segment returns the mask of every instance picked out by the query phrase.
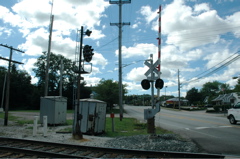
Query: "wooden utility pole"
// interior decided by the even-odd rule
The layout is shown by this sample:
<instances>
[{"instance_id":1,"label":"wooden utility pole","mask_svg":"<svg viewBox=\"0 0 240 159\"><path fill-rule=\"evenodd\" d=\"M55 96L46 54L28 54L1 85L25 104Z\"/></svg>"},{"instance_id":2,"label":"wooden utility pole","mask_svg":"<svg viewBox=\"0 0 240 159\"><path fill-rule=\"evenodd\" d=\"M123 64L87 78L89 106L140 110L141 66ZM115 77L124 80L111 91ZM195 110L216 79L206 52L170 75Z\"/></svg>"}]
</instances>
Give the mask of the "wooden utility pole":
<instances>
[{"instance_id":1,"label":"wooden utility pole","mask_svg":"<svg viewBox=\"0 0 240 159\"><path fill-rule=\"evenodd\" d=\"M8 69L7 78L6 96L5 106L5 110L4 125L7 126L8 124L8 118L9 102L10 86L11 70L11 62L22 64L23 64L23 63L15 61L12 60L12 56L13 50L16 51L20 52L25 53L25 52L18 49L14 48L11 46L0 44L0 46L2 46L10 49L10 55L9 59L1 58L1 59L9 61Z\"/></svg>"},{"instance_id":2,"label":"wooden utility pole","mask_svg":"<svg viewBox=\"0 0 240 159\"><path fill-rule=\"evenodd\" d=\"M180 109L180 104L181 106L180 97L180 78L179 80L180 72L178 68L178 94L179 102L178 100L179 111Z\"/></svg>"},{"instance_id":3,"label":"wooden utility pole","mask_svg":"<svg viewBox=\"0 0 240 159\"><path fill-rule=\"evenodd\" d=\"M110 23L111 26L118 26L119 28L119 99L120 115L120 120L122 120L123 116L123 96L122 98L123 94L122 79L122 48L121 50L122 44L122 27L125 25L130 25L130 22L126 23L123 23L122 20L122 5L127 3L131 3L131 0L126 0L122 1L124 0L115 1L109 0L109 3L112 4L118 4L119 6L119 23Z\"/></svg>"},{"instance_id":4,"label":"wooden utility pole","mask_svg":"<svg viewBox=\"0 0 240 159\"><path fill-rule=\"evenodd\" d=\"M49 73L49 65L50 61L51 47L52 35L53 23L54 19L54 15L51 15L50 28L49 39L48 46L47 59L47 63L45 73L45 83L44 96L48 96L48 89Z\"/></svg>"}]
</instances>

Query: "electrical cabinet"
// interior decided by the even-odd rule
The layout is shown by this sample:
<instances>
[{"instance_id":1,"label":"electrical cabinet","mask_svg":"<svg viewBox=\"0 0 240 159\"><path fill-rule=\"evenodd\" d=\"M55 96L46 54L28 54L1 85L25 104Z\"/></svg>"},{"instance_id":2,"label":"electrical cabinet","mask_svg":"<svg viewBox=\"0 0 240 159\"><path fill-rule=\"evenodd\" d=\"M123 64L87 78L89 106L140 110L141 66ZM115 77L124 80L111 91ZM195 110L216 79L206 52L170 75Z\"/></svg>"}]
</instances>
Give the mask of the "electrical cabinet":
<instances>
[{"instance_id":1,"label":"electrical cabinet","mask_svg":"<svg viewBox=\"0 0 240 159\"><path fill-rule=\"evenodd\" d=\"M66 97L58 96L44 96L46 97L41 97L40 106L40 122L43 123L43 116L47 116L47 118L48 124L52 125L56 125L65 124L66 122L67 103L67 99Z\"/></svg>"},{"instance_id":2,"label":"electrical cabinet","mask_svg":"<svg viewBox=\"0 0 240 159\"><path fill-rule=\"evenodd\" d=\"M84 134L90 134L92 135L101 134L105 132L106 113L106 109L107 105L106 102L94 99L81 99L80 101L79 110L79 114L78 114L81 118L79 121L80 128L81 130L80 131ZM74 120L73 129L75 130L76 125L77 121L77 107L75 107Z\"/></svg>"}]
</instances>

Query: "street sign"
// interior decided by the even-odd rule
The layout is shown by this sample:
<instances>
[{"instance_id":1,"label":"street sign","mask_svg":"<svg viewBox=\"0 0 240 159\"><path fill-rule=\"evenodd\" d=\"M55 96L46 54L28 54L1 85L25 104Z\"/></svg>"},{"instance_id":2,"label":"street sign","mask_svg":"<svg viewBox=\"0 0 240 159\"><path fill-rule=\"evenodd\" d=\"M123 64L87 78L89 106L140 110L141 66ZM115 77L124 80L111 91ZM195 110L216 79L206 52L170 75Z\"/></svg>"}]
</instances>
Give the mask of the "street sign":
<instances>
[{"instance_id":1,"label":"street sign","mask_svg":"<svg viewBox=\"0 0 240 159\"><path fill-rule=\"evenodd\" d=\"M157 75L158 73L158 72L157 68L156 68L159 63L159 60L157 60L152 66L151 63L147 62L149 61L147 59L144 64L149 67L148 71L144 74L147 78L151 73L152 72L156 73Z\"/></svg>"}]
</instances>

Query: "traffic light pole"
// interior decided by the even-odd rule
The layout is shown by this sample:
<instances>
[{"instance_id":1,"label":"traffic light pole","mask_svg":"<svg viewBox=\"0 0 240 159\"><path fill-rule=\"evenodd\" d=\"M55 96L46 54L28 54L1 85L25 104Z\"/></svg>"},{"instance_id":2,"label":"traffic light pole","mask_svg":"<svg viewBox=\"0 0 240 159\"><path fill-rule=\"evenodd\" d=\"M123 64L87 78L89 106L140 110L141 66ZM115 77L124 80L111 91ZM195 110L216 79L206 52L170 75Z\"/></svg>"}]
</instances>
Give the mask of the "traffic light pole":
<instances>
[{"instance_id":1,"label":"traffic light pole","mask_svg":"<svg viewBox=\"0 0 240 159\"><path fill-rule=\"evenodd\" d=\"M82 48L83 42L83 35L91 36L89 35L93 32L89 30L88 30L85 32L83 32L83 26L81 26L80 35L80 40L79 55L79 59L76 58L76 61L77 59L79 63L78 70L74 73L78 73L77 84L77 101L74 101L74 102L76 109L74 110L78 111L76 113L76 119L75 130L73 130L73 135L74 139L81 139L83 138L81 130L81 124L82 114L79 114L80 110L80 90L81 78L81 74L90 73L85 71L84 70L82 64L82 54L83 46ZM91 45L89 49L91 56L93 55L92 51L94 50L92 48L91 50ZM90 62L92 58L93 57L89 57L89 59L85 59L85 61ZM77 51L76 53L78 53Z\"/></svg>"},{"instance_id":2,"label":"traffic light pole","mask_svg":"<svg viewBox=\"0 0 240 159\"><path fill-rule=\"evenodd\" d=\"M73 132L73 135L75 139L81 139L83 138L82 133L80 129L80 124L82 116L82 115L79 114L80 102L80 90L81 76L82 64L81 66L82 59L81 61L82 57L82 51L83 35L83 26L81 26L80 41L80 45L79 60L79 71L77 81L77 106L76 104L77 108L77 112L76 119L75 132Z\"/></svg>"}]
</instances>

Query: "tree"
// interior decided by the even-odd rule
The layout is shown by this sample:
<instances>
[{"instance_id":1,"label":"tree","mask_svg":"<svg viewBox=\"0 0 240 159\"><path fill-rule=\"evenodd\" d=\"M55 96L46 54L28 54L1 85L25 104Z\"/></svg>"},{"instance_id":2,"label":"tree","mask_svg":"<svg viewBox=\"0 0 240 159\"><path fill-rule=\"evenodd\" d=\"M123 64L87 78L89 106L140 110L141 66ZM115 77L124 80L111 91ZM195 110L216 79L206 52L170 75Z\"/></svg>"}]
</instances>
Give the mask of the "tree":
<instances>
[{"instance_id":1,"label":"tree","mask_svg":"<svg viewBox=\"0 0 240 159\"><path fill-rule=\"evenodd\" d=\"M59 91L60 85L59 87L60 79L60 75L61 61L62 59L64 64L63 75L63 91L67 89L66 87L68 83L72 83L74 80L74 69L75 67L73 62L69 59L68 59L61 55L57 55L52 53L50 54L49 67L49 85L48 83L49 89L49 95L54 96L59 95ZM42 95L44 90L45 80L46 62L47 54L44 52L37 60L37 62L33 65L37 68L32 69L38 78L38 82L37 84L41 89Z\"/></svg>"},{"instance_id":2,"label":"tree","mask_svg":"<svg viewBox=\"0 0 240 159\"><path fill-rule=\"evenodd\" d=\"M35 99L36 92L34 90L35 87L31 84L31 77L26 71L22 70L17 70L16 65L13 64L11 68L11 80L10 85L9 104L9 109L13 110L14 109L35 109L37 101ZM0 93L1 97L2 97L4 81L5 80L5 76L7 73L7 69L3 67L0 67L0 77L1 87L0 85L1 90ZM5 88L5 92L4 100L6 97L6 85ZM3 106L5 106L5 102L7 101L4 101Z\"/></svg>"},{"instance_id":3,"label":"tree","mask_svg":"<svg viewBox=\"0 0 240 159\"><path fill-rule=\"evenodd\" d=\"M112 109L113 105L119 102L119 89L118 82L112 80L108 80L102 79L99 83L94 89L97 95L96 96L97 99L107 102L108 106L109 104L110 109ZM126 86L127 85L123 85L123 96L127 93Z\"/></svg>"},{"instance_id":4,"label":"tree","mask_svg":"<svg viewBox=\"0 0 240 159\"><path fill-rule=\"evenodd\" d=\"M240 92L240 79L238 77L238 81L237 86L236 84L233 90L235 92Z\"/></svg>"},{"instance_id":5,"label":"tree","mask_svg":"<svg viewBox=\"0 0 240 159\"><path fill-rule=\"evenodd\" d=\"M209 82L205 83L200 91L200 94L201 92L203 98L205 98L207 96L214 97L219 93L221 88L219 87L223 84L217 81L212 81L214 82Z\"/></svg>"},{"instance_id":6,"label":"tree","mask_svg":"<svg viewBox=\"0 0 240 159\"><path fill-rule=\"evenodd\" d=\"M63 87L62 93L63 91L63 96L67 97L68 101L68 108L72 108L73 104L73 89L77 89L77 85L76 83L77 79L76 75L77 76L74 72L76 69L76 65L71 60L66 58L61 55L58 55L51 53L50 57L49 66L49 82L48 87L49 85L49 90L48 95L51 96L57 96L59 95L60 83L60 70L61 60L63 60L64 66L63 72L62 75ZM39 80L38 81L37 86L42 95L43 95L45 83L46 59L47 54L43 53L37 60L37 62L33 65L37 67L36 68L32 70L34 71ZM80 87L80 97L81 99L85 98L89 98L91 93L91 89L86 87L86 82L81 82Z\"/></svg>"},{"instance_id":7,"label":"tree","mask_svg":"<svg viewBox=\"0 0 240 159\"><path fill-rule=\"evenodd\" d=\"M187 92L186 99L192 104L197 104L197 103L202 101L202 96L200 92L198 92L198 88L197 90L195 87L193 88Z\"/></svg>"},{"instance_id":8,"label":"tree","mask_svg":"<svg viewBox=\"0 0 240 159\"><path fill-rule=\"evenodd\" d=\"M232 91L229 84L224 83L220 85L220 90L221 90L223 94L227 94L232 92Z\"/></svg>"}]
</instances>

